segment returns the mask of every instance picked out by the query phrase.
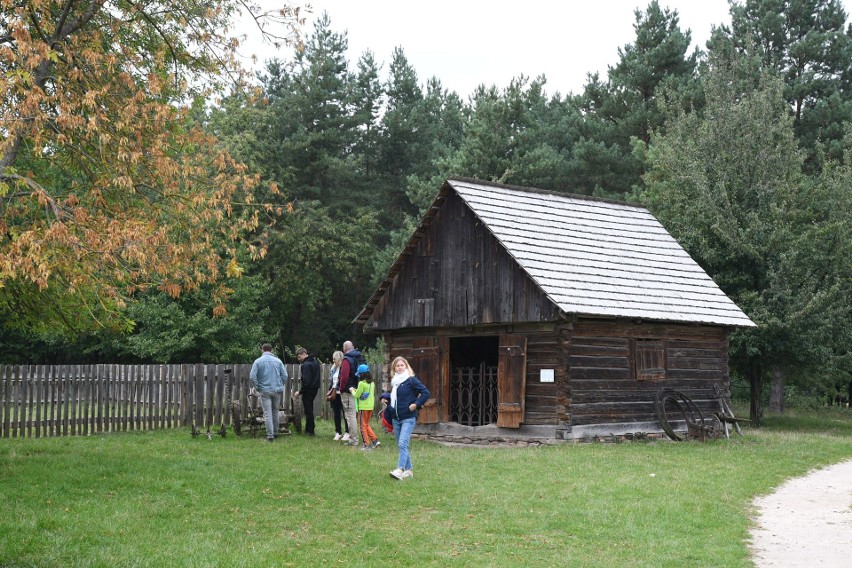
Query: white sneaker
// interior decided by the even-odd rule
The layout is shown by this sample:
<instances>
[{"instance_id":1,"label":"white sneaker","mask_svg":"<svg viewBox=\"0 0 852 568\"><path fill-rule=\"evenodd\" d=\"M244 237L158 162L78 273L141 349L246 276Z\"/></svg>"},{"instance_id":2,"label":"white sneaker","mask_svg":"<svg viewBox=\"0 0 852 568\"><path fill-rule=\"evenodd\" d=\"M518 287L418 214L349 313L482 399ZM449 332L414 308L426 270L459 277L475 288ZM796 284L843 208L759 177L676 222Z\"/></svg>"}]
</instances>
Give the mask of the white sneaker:
<instances>
[{"instance_id":1,"label":"white sneaker","mask_svg":"<svg viewBox=\"0 0 852 568\"><path fill-rule=\"evenodd\" d=\"M398 468L397 468L390 472L390 476L394 478L399 480L403 479L403 475L404 473L402 469Z\"/></svg>"},{"instance_id":2,"label":"white sneaker","mask_svg":"<svg viewBox=\"0 0 852 568\"><path fill-rule=\"evenodd\" d=\"M350 435L348 432L344 434L341 439L344 442L348 442L350 439Z\"/></svg>"},{"instance_id":3,"label":"white sneaker","mask_svg":"<svg viewBox=\"0 0 852 568\"><path fill-rule=\"evenodd\" d=\"M405 470L402 472L402 476L401 479L412 478L413 478L413 471L411 470Z\"/></svg>"},{"instance_id":4,"label":"white sneaker","mask_svg":"<svg viewBox=\"0 0 852 568\"><path fill-rule=\"evenodd\" d=\"M342 436L340 435L342 434L336 433L333 439L335 440L333 441L337 441L341 440Z\"/></svg>"}]
</instances>

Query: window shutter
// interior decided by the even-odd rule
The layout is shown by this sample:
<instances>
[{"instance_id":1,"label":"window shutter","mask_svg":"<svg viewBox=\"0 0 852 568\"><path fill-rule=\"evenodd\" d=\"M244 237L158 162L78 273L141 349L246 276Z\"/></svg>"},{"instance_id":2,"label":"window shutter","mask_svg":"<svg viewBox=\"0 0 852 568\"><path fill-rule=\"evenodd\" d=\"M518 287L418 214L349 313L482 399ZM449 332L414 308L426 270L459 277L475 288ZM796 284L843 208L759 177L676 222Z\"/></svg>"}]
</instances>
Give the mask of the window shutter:
<instances>
[{"instance_id":1,"label":"window shutter","mask_svg":"<svg viewBox=\"0 0 852 568\"><path fill-rule=\"evenodd\" d=\"M413 350L408 358L411 365L417 377L426 387L430 393L430 398L418 414L418 423L431 424L439 422L439 388L441 383L439 350L435 338L429 337L415 339Z\"/></svg>"},{"instance_id":2,"label":"window shutter","mask_svg":"<svg viewBox=\"0 0 852 568\"><path fill-rule=\"evenodd\" d=\"M499 346L498 371L498 427L519 428L524 416L525 383L526 365L526 335L501 335Z\"/></svg>"},{"instance_id":3,"label":"window shutter","mask_svg":"<svg viewBox=\"0 0 852 568\"><path fill-rule=\"evenodd\" d=\"M643 381L651 381L664 380L666 377L666 351L664 341L658 340L651 340L637 339L633 341L635 373L636 380Z\"/></svg>"}]
</instances>

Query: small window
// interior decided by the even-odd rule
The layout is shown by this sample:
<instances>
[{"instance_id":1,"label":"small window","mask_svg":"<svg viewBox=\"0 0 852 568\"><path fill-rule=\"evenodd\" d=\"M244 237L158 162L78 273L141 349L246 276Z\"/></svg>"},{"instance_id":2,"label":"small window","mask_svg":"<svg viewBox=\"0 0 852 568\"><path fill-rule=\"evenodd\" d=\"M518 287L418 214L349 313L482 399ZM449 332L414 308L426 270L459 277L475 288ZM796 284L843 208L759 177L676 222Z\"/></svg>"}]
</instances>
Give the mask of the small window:
<instances>
[{"instance_id":1,"label":"small window","mask_svg":"<svg viewBox=\"0 0 852 568\"><path fill-rule=\"evenodd\" d=\"M633 351L634 373L636 380L643 381L653 381L664 380L666 377L666 354L665 343L661 340L635 339L633 342Z\"/></svg>"}]
</instances>

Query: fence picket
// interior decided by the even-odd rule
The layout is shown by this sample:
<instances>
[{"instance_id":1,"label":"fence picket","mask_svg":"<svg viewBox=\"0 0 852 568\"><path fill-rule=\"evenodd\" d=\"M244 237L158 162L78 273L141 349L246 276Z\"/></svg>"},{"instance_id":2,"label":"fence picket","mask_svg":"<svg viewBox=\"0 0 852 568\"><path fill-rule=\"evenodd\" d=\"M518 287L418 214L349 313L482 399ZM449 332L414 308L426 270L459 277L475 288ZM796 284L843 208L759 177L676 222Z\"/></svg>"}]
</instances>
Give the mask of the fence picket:
<instances>
[{"instance_id":1,"label":"fence picket","mask_svg":"<svg viewBox=\"0 0 852 568\"><path fill-rule=\"evenodd\" d=\"M70 378L74 375L75 367L77 367L73 365L69 367L68 382L69 400L68 404L69 408L69 414L68 425L70 434L73 435L78 433L77 428L77 407L78 391L79 383Z\"/></svg>"},{"instance_id":2,"label":"fence picket","mask_svg":"<svg viewBox=\"0 0 852 568\"><path fill-rule=\"evenodd\" d=\"M164 408L163 401L164 393L163 389L164 373L164 365L159 365L156 369L156 373L155 377L156 383L155 390L156 394L155 399L155 410L154 428L164 429Z\"/></svg>"},{"instance_id":3,"label":"fence picket","mask_svg":"<svg viewBox=\"0 0 852 568\"><path fill-rule=\"evenodd\" d=\"M127 372L125 376L125 388L123 393L124 401L126 408L126 431L133 431L133 420L134 416L133 411L133 386L135 379L135 366L125 366Z\"/></svg>"},{"instance_id":4,"label":"fence picket","mask_svg":"<svg viewBox=\"0 0 852 568\"><path fill-rule=\"evenodd\" d=\"M30 402L32 398L31 388L32 384L32 376L35 372L36 367L31 366L28 373L22 377L21 388L21 393L22 397L21 402L22 428L21 437L32 437L31 423Z\"/></svg>"},{"instance_id":5,"label":"fence picket","mask_svg":"<svg viewBox=\"0 0 852 568\"><path fill-rule=\"evenodd\" d=\"M88 408L89 392L87 365L76 365L75 376L73 381L76 385L76 409L74 415L76 423L75 435L88 435L88 416L89 412Z\"/></svg>"},{"instance_id":6,"label":"fence picket","mask_svg":"<svg viewBox=\"0 0 852 568\"><path fill-rule=\"evenodd\" d=\"M37 366L36 378L33 388L34 388L33 397L35 402L31 412L31 416L30 418L34 423L35 438L41 437L41 426L42 395L41 391L43 386L43 381L40 379L43 377L45 370L45 366Z\"/></svg>"},{"instance_id":7,"label":"fence picket","mask_svg":"<svg viewBox=\"0 0 852 568\"><path fill-rule=\"evenodd\" d=\"M62 372L62 423L62 432L63 436L67 436L69 431L69 423L70 401L71 381L70 379L71 371L69 367L63 365Z\"/></svg>"},{"instance_id":8,"label":"fence picket","mask_svg":"<svg viewBox=\"0 0 852 568\"><path fill-rule=\"evenodd\" d=\"M94 432L94 401L95 397L94 372L94 365L87 365L87 380L85 417L84 435L89 435Z\"/></svg>"},{"instance_id":9,"label":"fence picket","mask_svg":"<svg viewBox=\"0 0 852 568\"><path fill-rule=\"evenodd\" d=\"M14 367L4 367L0 372L0 394L2 394L2 405L0 405L0 411L2 411L2 438L8 438L11 436L11 429L12 421L9 413L10 409L10 390L11 374Z\"/></svg>"},{"instance_id":10,"label":"fence picket","mask_svg":"<svg viewBox=\"0 0 852 568\"><path fill-rule=\"evenodd\" d=\"M10 396L12 400L12 420L14 424L19 424L19 410L18 405L19 402L18 389L17 385L20 377L20 370L13 376L11 383L11 391ZM18 437L18 429L12 429L12 437Z\"/></svg>"},{"instance_id":11,"label":"fence picket","mask_svg":"<svg viewBox=\"0 0 852 568\"><path fill-rule=\"evenodd\" d=\"M185 404L183 397L182 384L186 381L179 381L178 378L184 376L181 374L182 368L180 365L174 365L171 370L172 374L172 397L173 402L172 427L179 427L184 425L182 421L182 415Z\"/></svg>"},{"instance_id":12,"label":"fence picket","mask_svg":"<svg viewBox=\"0 0 852 568\"><path fill-rule=\"evenodd\" d=\"M101 391L99 395L102 419L101 432L106 433L111 431L111 371L112 365L107 364L99 366L99 382L101 387Z\"/></svg>"},{"instance_id":13,"label":"fence picket","mask_svg":"<svg viewBox=\"0 0 852 568\"><path fill-rule=\"evenodd\" d=\"M120 416L119 421L119 428L122 432L127 431L127 421L128 409L126 404L127 400L125 389L126 379L125 374L128 366L123 365L119 365L117 368L117 381L116 402L118 406L118 411Z\"/></svg>"},{"instance_id":14,"label":"fence picket","mask_svg":"<svg viewBox=\"0 0 852 568\"><path fill-rule=\"evenodd\" d=\"M154 424L157 416L155 403L156 399L154 383L156 368L152 366L145 366L145 386L146 394L143 400L143 418L144 429L149 431L154 429Z\"/></svg>"},{"instance_id":15,"label":"fence picket","mask_svg":"<svg viewBox=\"0 0 852 568\"><path fill-rule=\"evenodd\" d=\"M152 398L149 402L151 421L150 429L155 430L160 428L161 412L160 410L161 406L160 402L161 392L161 366L156 366L151 368L151 379L150 379Z\"/></svg>"},{"instance_id":16,"label":"fence picket","mask_svg":"<svg viewBox=\"0 0 852 568\"><path fill-rule=\"evenodd\" d=\"M136 417L136 408L133 407L136 403L136 368L132 365L127 365L127 381L124 395L127 399L127 432L133 432L133 421Z\"/></svg>"},{"instance_id":17,"label":"fence picket","mask_svg":"<svg viewBox=\"0 0 852 568\"><path fill-rule=\"evenodd\" d=\"M204 414L204 372L203 367L199 364L195 364L194 369L195 397L193 402L194 406L194 424L199 432L203 428Z\"/></svg>"},{"instance_id":18,"label":"fence picket","mask_svg":"<svg viewBox=\"0 0 852 568\"><path fill-rule=\"evenodd\" d=\"M107 432L116 432L116 414L117 410L115 400L115 389L117 366L113 364L108 367L106 379L107 384L107 388L105 393L107 397L107 407L105 410L108 425Z\"/></svg>"},{"instance_id":19,"label":"fence picket","mask_svg":"<svg viewBox=\"0 0 852 568\"><path fill-rule=\"evenodd\" d=\"M223 415L224 383L224 365L215 365L216 387L216 406L213 412L218 419L217 421L220 426L225 424Z\"/></svg>"},{"instance_id":20,"label":"fence picket","mask_svg":"<svg viewBox=\"0 0 852 568\"><path fill-rule=\"evenodd\" d=\"M117 368L118 375L117 376L118 383L117 396L117 403L120 415L119 426L121 431L127 431L127 414L125 390L125 377L126 365L119 365Z\"/></svg>"},{"instance_id":21,"label":"fence picket","mask_svg":"<svg viewBox=\"0 0 852 568\"><path fill-rule=\"evenodd\" d=\"M205 389L205 399L204 403L205 417L205 429L209 434L212 430L213 422L215 382L216 378L214 373L211 377L211 367L205 367L203 372Z\"/></svg>"},{"instance_id":22,"label":"fence picket","mask_svg":"<svg viewBox=\"0 0 852 568\"><path fill-rule=\"evenodd\" d=\"M137 430L143 430L148 429L147 410L149 391L149 386L150 366L146 366L138 369L139 377L137 382L138 388L136 407L137 417Z\"/></svg>"},{"instance_id":23,"label":"fence picket","mask_svg":"<svg viewBox=\"0 0 852 568\"><path fill-rule=\"evenodd\" d=\"M131 366L130 393L131 399L130 397L131 416L129 425L130 431L135 431L139 429L139 401L142 395L142 384L143 376L142 369L136 366Z\"/></svg>"},{"instance_id":24,"label":"fence picket","mask_svg":"<svg viewBox=\"0 0 852 568\"><path fill-rule=\"evenodd\" d=\"M54 378L54 392L55 404L54 427L57 435L62 435L62 418L63 414L62 410L63 398L63 367L59 365L56 369L56 374Z\"/></svg>"},{"instance_id":25,"label":"fence picket","mask_svg":"<svg viewBox=\"0 0 852 568\"><path fill-rule=\"evenodd\" d=\"M53 425L53 392L54 388L53 381L55 370L55 366L44 366L43 371L43 379L44 383L42 420L43 432L43 436L54 436Z\"/></svg>"},{"instance_id":26,"label":"fence picket","mask_svg":"<svg viewBox=\"0 0 852 568\"><path fill-rule=\"evenodd\" d=\"M235 366L233 372L233 384L234 386L232 396L232 401L239 405L240 416L244 416L245 411L244 406L244 402L243 375L241 366Z\"/></svg>"},{"instance_id":27,"label":"fence picket","mask_svg":"<svg viewBox=\"0 0 852 568\"><path fill-rule=\"evenodd\" d=\"M130 378L126 375L129 371L129 367L125 365L120 365L118 369L119 373L118 378L119 382L118 397L118 403L120 408L121 418L120 424L121 431L128 431L129 404L129 398L127 392L127 385Z\"/></svg>"},{"instance_id":28,"label":"fence picket","mask_svg":"<svg viewBox=\"0 0 852 568\"><path fill-rule=\"evenodd\" d=\"M174 385L172 381L173 373L173 366L168 364L165 368L165 401L164 405L165 411L165 428L170 428L174 427Z\"/></svg>"}]
</instances>

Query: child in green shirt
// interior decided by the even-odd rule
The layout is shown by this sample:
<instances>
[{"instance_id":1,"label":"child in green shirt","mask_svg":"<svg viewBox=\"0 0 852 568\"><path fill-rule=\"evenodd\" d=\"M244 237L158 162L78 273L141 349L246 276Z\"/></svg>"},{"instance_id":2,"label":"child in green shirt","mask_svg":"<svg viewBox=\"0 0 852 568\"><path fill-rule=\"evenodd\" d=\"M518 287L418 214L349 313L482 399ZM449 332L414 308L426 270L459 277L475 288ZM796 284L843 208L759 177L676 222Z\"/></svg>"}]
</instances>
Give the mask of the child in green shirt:
<instances>
[{"instance_id":1,"label":"child in green shirt","mask_svg":"<svg viewBox=\"0 0 852 568\"><path fill-rule=\"evenodd\" d=\"M356 375L359 379L358 386L355 392L355 398L359 414L359 418L363 444L362 450L371 450L377 447L379 444L377 437L370 424L371 419L375 408L375 400L374 393L375 385L367 364L362 364L357 368Z\"/></svg>"}]
</instances>

